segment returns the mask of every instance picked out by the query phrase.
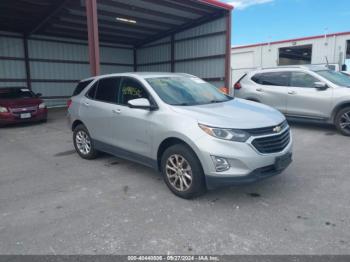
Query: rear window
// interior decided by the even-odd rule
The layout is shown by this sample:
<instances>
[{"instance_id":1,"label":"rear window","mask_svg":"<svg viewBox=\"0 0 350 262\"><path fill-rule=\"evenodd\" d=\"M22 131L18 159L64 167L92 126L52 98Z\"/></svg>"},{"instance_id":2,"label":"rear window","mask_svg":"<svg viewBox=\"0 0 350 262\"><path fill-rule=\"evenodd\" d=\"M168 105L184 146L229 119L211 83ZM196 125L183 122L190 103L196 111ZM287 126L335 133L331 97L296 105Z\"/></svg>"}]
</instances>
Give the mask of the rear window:
<instances>
[{"instance_id":1,"label":"rear window","mask_svg":"<svg viewBox=\"0 0 350 262\"><path fill-rule=\"evenodd\" d=\"M79 82L75 89L73 93L73 96L79 95L85 88L86 87L94 80L88 80L86 81Z\"/></svg>"},{"instance_id":2,"label":"rear window","mask_svg":"<svg viewBox=\"0 0 350 262\"><path fill-rule=\"evenodd\" d=\"M27 98L31 98L35 97L34 93L28 89L24 88L10 88L6 89L0 89L0 99L16 99Z\"/></svg>"}]
</instances>

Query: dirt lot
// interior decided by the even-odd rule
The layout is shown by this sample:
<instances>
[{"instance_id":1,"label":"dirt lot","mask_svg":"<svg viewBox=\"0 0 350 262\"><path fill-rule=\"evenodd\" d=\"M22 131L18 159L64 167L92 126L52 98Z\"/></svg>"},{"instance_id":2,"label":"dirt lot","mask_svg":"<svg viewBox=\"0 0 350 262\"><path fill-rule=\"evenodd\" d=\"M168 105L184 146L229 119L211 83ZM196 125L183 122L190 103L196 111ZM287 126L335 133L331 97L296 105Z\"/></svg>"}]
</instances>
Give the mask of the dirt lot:
<instances>
[{"instance_id":1,"label":"dirt lot","mask_svg":"<svg viewBox=\"0 0 350 262\"><path fill-rule=\"evenodd\" d=\"M187 201L176 197L167 188L159 176L152 170L136 164L105 155L94 161L83 160L74 152L68 127L62 110L50 111L50 118L47 124L13 126L0 129L0 254L196 254L200 253L211 254L350 254L350 248L350 156L349 138L341 136L332 127L292 124L295 144L293 163L282 175L254 184L212 191L197 200Z\"/></svg>"}]
</instances>

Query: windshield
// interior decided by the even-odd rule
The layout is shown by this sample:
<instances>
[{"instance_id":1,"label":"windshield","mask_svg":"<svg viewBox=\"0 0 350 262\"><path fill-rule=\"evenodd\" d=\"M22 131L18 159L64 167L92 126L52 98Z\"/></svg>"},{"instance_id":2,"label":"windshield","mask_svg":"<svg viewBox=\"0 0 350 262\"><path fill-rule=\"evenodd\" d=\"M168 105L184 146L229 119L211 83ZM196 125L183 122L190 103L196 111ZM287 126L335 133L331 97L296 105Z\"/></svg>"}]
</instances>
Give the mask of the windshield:
<instances>
[{"instance_id":1,"label":"windshield","mask_svg":"<svg viewBox=\"0 0 350 262\"><path fill-rule=\"evenodd\" d=\"M160 77L158 78L150 78L146 79L147 81L162 100L166 103L172 105L182 105L186 106L204 104L225 102L231 100L232 98L226 95L221 92L214 86L197 77Z\"/></svg>"},{"instance_id":2,"label":"windshield","mask_svg":"<svg viewBox=\"0 0 350 262\"><path fill-rule=\"evenodd\" d=\"M317 73L328 80L337 85L342 86L350 87L350 78L347 76L341 73L329 70L319 70L321 71L316 71Z\"/></svg>"},{"instance_id":3,"label":"windshield","mask_svg":"<svg viewBox=\"0 0 350 262\"><path fill-rule=\"evenodd\" d=\"M24 89L13 88L9 88L7 89L0 89L0 99L14 99L29 98L33 98L35 94L28 89L22 88Z\"/></svg>"}]
</instances>

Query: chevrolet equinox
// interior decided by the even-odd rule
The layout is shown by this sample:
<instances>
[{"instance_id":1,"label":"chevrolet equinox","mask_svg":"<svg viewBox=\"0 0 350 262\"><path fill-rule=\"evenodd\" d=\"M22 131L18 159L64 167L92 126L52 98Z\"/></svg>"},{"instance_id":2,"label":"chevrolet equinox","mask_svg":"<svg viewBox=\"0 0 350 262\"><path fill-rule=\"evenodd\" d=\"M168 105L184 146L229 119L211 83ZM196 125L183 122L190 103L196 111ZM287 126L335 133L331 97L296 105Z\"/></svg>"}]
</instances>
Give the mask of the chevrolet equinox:
<instances>
[{"instance_id":1,"label":"chevrolet equinox","mask_svg":"<svg viewBox=\"0 0 350 262\"><path fill-rule=\"evenodd\" d=\"M154 168L161 173L167 186L176 195L183 198L192 198L217 187L256 181L281 173L292 161L292 139L290 129L283 114L268 106L228 96L220 92L217 88L201 79L192 75L176 73L126 73L99 76L80 81L72 97L68 102L68 115L73 133L73 143L78 154L85 159L94 159L100 151L104 152Z\"/></svg>"}]
</instances>

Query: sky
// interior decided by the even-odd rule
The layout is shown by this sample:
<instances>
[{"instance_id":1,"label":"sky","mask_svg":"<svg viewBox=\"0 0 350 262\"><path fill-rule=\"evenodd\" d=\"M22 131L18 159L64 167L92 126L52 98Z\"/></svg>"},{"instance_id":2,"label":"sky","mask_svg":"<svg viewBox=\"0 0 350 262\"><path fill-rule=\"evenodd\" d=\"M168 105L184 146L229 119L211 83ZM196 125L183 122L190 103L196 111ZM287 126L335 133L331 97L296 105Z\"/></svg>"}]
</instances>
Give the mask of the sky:
<instances>
[{"instance_id":1,"label":"sky","mask_svg":"<svg viewBox=\"0 0 350 262\"><path fill-rule=\"evenodd\" d=\"M235 8L232 14L232 46L241 45L303 37L325 34L325 32L330 33L350 31L350 0L222 0L220 1L232 4Z\"/></svg>"}]
</instances>

